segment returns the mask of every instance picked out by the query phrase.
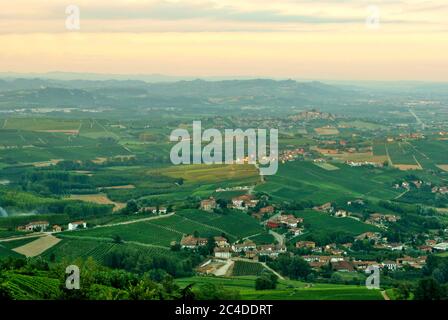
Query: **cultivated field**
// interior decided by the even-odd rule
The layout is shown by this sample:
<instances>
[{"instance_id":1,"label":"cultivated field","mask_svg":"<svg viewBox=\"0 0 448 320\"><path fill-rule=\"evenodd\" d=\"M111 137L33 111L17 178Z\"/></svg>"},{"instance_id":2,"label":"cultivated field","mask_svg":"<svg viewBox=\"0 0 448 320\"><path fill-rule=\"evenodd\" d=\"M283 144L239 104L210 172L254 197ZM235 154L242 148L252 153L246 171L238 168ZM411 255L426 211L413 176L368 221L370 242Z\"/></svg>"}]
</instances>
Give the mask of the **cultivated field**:
<instances>
[{"instance_id":1,"label":"cultivated field","mask_svg":"<svg viewBox=\"0 0 448 320\"><path fill-rule=\"evenodd\" d=\"M379 290L370 290L363 286L342 285L330 284L307 284L302 282L290 280L280 280L276 289L255 291L255 277L204 277L196 277L177 279L176 281L182 288L194 282L196 287L204 284L211 283L224 286L225 288L239 290L242 300L383 300L382 296Z\"/></svg>"},{"instance_id":2,"label":"cultivated field","mask_svg":"<svg viewBox=\"0 0 448 320\"><path fill-rule=\"evenodd\" d=\"M74 200L78 200L95 203L100 204L109 205L113 205L114 207L114 211L120 210L120 209L124 208L126 204L124 203L114 202L109 199L106 194L88 194L86 195L70 195L70 199Z\"/></svg>"},{"instance_id":3,"label":"cultivated field","mask_svg":"<svg viewBox=\"0 0 448 320\"><path fill-rule=\"evenodd\" d=\"M13 249L14 251L27 257L33 257L37 256L41 254L55 245L61 240L51 235L41 237L38 239L28 243L24 245Z\"/></svg>"}]
</instances>

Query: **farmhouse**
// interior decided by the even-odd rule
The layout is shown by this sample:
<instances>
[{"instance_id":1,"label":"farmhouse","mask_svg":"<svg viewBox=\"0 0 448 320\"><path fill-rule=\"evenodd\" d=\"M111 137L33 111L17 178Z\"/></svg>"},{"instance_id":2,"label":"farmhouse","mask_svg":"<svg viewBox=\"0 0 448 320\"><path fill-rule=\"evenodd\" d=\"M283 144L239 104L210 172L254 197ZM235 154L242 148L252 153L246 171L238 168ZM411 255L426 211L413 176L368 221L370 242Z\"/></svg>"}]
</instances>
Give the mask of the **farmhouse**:
<instances>
[{"instance_id":1,"label":"farmhouse","mask_svg":"<svg viewBox=\"0 0 448 320\"><path fill-rule=\"evenodd\" d=\"M27 231L45 231L49 225L49 222L47 221L34 221L36 222L31 222L24 226L23 229Z\"/></svg>"},{"instance_id":2,"label":"farmhouse","mask_svg":"<svg viewBox=\"0 0 448 320\"><path fill-rule=\"evenodd\" d=\"M60 232L62 231L62 227L58 225L53 225L52 227L52 231L55 232Z\"/></svg>"},{"instance_id":3,"label":"farmhouse","mask_svg":"<svg viewBox=\"0 0 448 320\"><path fill-rule=\"evenodd\" d=\"M338 210L337 212L336 210L335 216L338 217L346 217L350 214L346 211L344 210Z\"/></svg>"},{"instance_id":4,"label":"farmhouse","mask_svg":"<svg viewBox=\"0 0 448 320\"><path fill-rule=\"evenodd\" d=\"M87 223L84 221L74 221L76 222L72 222L68 224L68 230L75 230L79 228L85 228L87 227Z\"/></svg>"},{"instance_id":5,"label":"farmhouse","mask_svg":"<svg viewBox=\"0 0 448 320\"><path fill-rule=\"evenodd\" d=\"M157 207L142 207L140 210L141 213L151 213L156 214L157 212Z\"/></svg>"},{"instance_id":6,"label":"farmhouse","mask_svg":"<svg viewBox=\"0 0 448 320\"><path fill-rule=\"evenodd\" d=\"M262 245L257 248L259 257L260 256L268 256L272 258L274 258L278 257L279 254L286 252L286 248L285 246L275 245L269 244L271 245Z\"/></svg>"},{"instance_id":7,"label":"farmhouse","mask_svg":"<svg viewBox=\"0 0 448 320\"><path fill-rule=\"evenodd\" d=\"M236 209L241 210L245 210L249 207L255 207L258 202L258 200L255 200L253 195L243 195L236 197L232 198L232 206Z\"/></svg>"},{"instance_id":8,"label":"farmhouse","mask_svg":"<svg viewBox=\"0 0 448 320\"><path fill-rule=\"evenodd\" d=\"M197 238L191 235L186 235L188 236L183 237L180 243L181 247L183 248L194 249L200 246L204 246L207 245L208 241L208 239L204 238Z\"/></svg>"},{"instance_id":9,"label":"farmhouse","mask_svg":"<svg viewBox=\"0 0 448 320\"><path fill-rule=\"evenodd\" d=\"M215 242L218 247L220 247L220 248L229 246L229 242L228 244L227 239L221 236L215 236L214 239Z\"/></svg>"},{"instance_id":10,"label":"farmhouse","mask_svg":"<svg viewBox=\"0 0 448 320\"><path fill-rule=\"evenodd\" d=\"M159 214L166 214L167 212L167 208L165 207L159 207Z\"/></svg>"},{"instance_id":11,"label":"farmhouse","mask_svg":"<svg viewBox=\"0 0 448 320\"><path fill-rule=\"evenodd\" d=\"M209 212L216 208L217 206L216 200L212 197L211 198L203 200L200 203L200 209L205 211L209 211Z\"/></svg>"},{"instance_id":12,"label":"farmhouse","mask_svg":"<svg viewBox=\"0 0 448 320\"><path fill-rule=\"evenodd\" d=\"M303 234L303 230L305 229L297 227L293 227L289 229L289 231L293 236L297 236Z\"/></svg>"},{"instance_id":13,"label":"farmhouse","mask_svg":"<svg viewBox=\"0 0 448 320\"><path fill-rule=\"evenodd\" d=\"M301 218L297 218L293 215L282 215L278 217L278 221L279 223L284 225L287 227L298 227L296 226L300 223L303 223L303 219Z\"/></svg>"},{"instance_id":14,"label":"farmhouse","mask_svg":"<svg viewBox=\"0 0 448 320\"><path fill-rule=\"evenodd\" d=\"M331 264L332 270L336 271L345 272L354 272L355 270L353 266L349 261L346 261L342 260L344 261L339 261L331 262Z\"/></svg>"},{"instance_id":15,"label":"farmhouse","mask_svg":"<svg viewBox=\"0 0 448 320\"><path fill-rule=\"evenodd\" d=\"M401 266L408 265L415 268L420 269L424 266L426 262L427 256L422 256L415 258L408 256L407 256L400 258L396 259L396 262L398 266Z\"/></svg>"},{"instance_id":16,"label":"farmhouse","mask_svg":"<svg viewBox=\"0 0 448 320\"><path fill-rule=\"evenodd\" d=\"M256 245L253 241L249 240L247 240L242 243L232 245L232 249L236 252L245 252L250 250L254 250L256 249Z\"/></svg>"}]
</instances>

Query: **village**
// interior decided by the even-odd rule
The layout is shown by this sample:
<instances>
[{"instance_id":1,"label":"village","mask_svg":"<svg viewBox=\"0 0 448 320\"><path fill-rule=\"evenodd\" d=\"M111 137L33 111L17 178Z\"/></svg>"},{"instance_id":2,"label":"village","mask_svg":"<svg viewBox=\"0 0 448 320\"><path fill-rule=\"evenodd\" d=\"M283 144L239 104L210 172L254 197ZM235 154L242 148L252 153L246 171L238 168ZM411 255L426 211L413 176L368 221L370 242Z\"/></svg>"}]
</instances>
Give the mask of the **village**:
<instances>
[{"instance_id":1,"label":"village","mask_svg":"<svg viewBox=\"0 0 448 320\"><path fill-rule=\"evenodd\" d=\"M173 240L172 246L179 245L182 250L194 251L207 246L213 241L213 250L209 262L198 267L196 272L205 273L215 272L216 266L227 267L226 261L233 261L237 259L261 263L277 259L282 253L291 256L299 256L305 260L314 271L318 272L324 269L336 272L370 272L368 267L374 267L391 272L406 268L412 268L421 269L425 265L428 253L448 251L447 237L443 236L428 238L425 243L417 246L411 243L391 242L379 232L365 232L354 237L353 242L341 243L327 243L319 245L314 241L302 240L298 238L307 233L305 219L299 217L263 200L264 205L260 207L260 200L251 194L244 194L232 198L226 205L228 209L237 210L244 214L248 214L259 222L275 240L273 243L257 244L249 238L241 239L231 243L225 235L219 235L212 237L201 237L190 234L184 235L178 244ZM56 224L52 225L47 221L36 221L17 227L18 231L31 232L58 233L64 231L75 231L89 228L85 220L69 222L66 228ZM365 205L361 198L346 202L345 209L336 207L333 203L329 202L313 207L313 210L336 218L361 219L349 211L350 207ZM389 251L395 253L395 259L373 260L363 260L355 258L357 250L361 243L366 243L374 249ZM385 231L389 225L395 223L401 219L399 215L393 214L371 213L364 222ZM206 214L218 210L221 204L213 197L199 201L199 209ZM168 210L166 206L154 207L140 207L138 214L166 215ZM250 191L250 187L239 187L238 191ZM231 191L220 188L220 192ZM407 253L412 251L412 256Z\"/></svg>"}]
</instances>

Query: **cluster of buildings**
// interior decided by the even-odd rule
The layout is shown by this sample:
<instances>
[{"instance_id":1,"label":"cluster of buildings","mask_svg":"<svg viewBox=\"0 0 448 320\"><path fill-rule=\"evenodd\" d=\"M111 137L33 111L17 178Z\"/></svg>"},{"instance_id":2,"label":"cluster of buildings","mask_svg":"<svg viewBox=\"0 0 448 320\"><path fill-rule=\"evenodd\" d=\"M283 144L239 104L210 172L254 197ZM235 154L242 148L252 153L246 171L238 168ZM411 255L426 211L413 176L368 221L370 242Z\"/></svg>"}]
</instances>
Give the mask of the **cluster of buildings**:
<instances>
[{"instance_id":1,"label":"cluster of buildings","mask_svg":"<svg viewBox=\"0 0 448 320\"><path fill-rule=\"evenodd\" d=\"M159 207L151 206L149 207L144 207L140 208L139 212L142 213L163 214L166 214L167 212L167 208L165 207Z\"/></svg>"},{"instance_id":2,"label":"cluster of buildings","mask_svg":"<svg viewBox=\"0 0 448 320\"><path fill-rule=\"evenodd\" d=\"M377 227L384 228L386 227L387 223L394 223L401 219L401 217L396 215L390 214L373 213L372 215L371 213L368 219L366 219L365 223L377 226Z\"/></svg>"},{"instance_id":3,"label":"cluster of buildings","mask_svg":"<svg viewBox=\"0 0 448 320\"><path fill-rule=\"evenodd\" d=\"M271 258L276 258L280 254L286 252L286 247L284 246L274 244L256 245L252 240L245 240L241 242L230 244L227 239L221 236L217 236L213 238L215 243L213 254L215 258L224 259L229 259L234 256L243 256L246 258L257 260L262 256L267 256ZM206 238L195 237L191 235L188 235L183 237L180 243L181 248L190 249L194 250L208 245L208 239Z\"/></svg>"},{"instance_id":4,"label":"cluster of buildings","mask_svg":"<svg viewBox=\"0 0 448 320\"><path fill-rule=\"evenodd\" d=\"M36 232L46 232L50 228L50 223L47 221L34 221L22 226L20 226L16 229L19 231ZM72 230L87 228L87 223L84 221L73 221L75 222L70 222L67 227L67 230L71 231ZM55 224L54 223L51 227L50 233L51 232L59 232L63 231L64 228L59 225Z\"/></svg>"},{"instance_id":5,"label":"cluster of buildings","mask_svg":"<svg viewBox=\"0 0 448 320\"><path fill-rule=\"evenodd\" d=\"M299 227L299 224L303 224L303 218L298 218L291 214L283 214L272 218L267 221L266 224L267 228L272 229L274 229L282 227L288 229L288 232L295 236L301 235L303 233L304 229L303 227Z\"/></svg>"},{"instance_id":6,"label":"cluster of buildings","mask_svg":"<svg viewBox=\"0 0 448 320\"><path fill-rule=\"evenodd\" d=\"M298 149L286 150L282 151L279 156L279 161L281 161L283 163L296 160L300 156L304 156L308 154L303 148L296 148Z\"/></svg>"},{"instance_id":7,"label":"cluster of buildings","mask_svg":"<svg viewBox=\"0 0 448 320\"><path fill-rule=\"evenodd\" d=\"M255 196L249 194L245 194L240 196L234 197L231 199L231 203L227 207L239 210L246 211L250 208L255 208L260 200L255 199ZM200 209L206 211L210 212L217 208L218 206L216 199L212 197L200 201Z\"/></svg>"}]
</instances>

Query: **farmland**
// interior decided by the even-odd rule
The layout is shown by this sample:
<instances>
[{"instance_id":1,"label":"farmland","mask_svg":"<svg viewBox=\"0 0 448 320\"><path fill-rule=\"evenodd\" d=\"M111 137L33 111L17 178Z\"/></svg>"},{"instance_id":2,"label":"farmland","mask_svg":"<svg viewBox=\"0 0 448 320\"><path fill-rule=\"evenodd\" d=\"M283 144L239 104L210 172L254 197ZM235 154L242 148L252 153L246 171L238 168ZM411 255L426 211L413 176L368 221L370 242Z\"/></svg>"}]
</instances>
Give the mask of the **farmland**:
<instances>
[{"instance_id":1,"label":"farmland","mask_svg":"<svg viewBox=\"0 0 448 320\"><path fill-rule=\"evenodd\" d=\"M318 212L311 210L294 213L298 217L305 218L307 228L311 233L316 232L328 233L335 232L344 232L353 235L358 235L365 232L370 231L378 231L378 228L361 222L351 218L339 218L333 217L326 213Z\"/></svg>"},{"instance_id":2,"label":"farmland","mask_svg":"<svg viewBox=\"0 0 448 320\"><path fill-rule=\"evenodd\" d=\"M265 290L259 291L255 290L255 277L231 277L227 278L207 277L195 277L191 278L186 278L178 279L177 282L182 287L195 282L195 287L201 286L202 284L211 283L224 286L225 288L239 290L242 300L382 300L382 296L378 290L369 290L365 287L361 286L353 286L326 284L316 284L308 285L302 282L289 280L279 280L278 288L271 290Z\"/></svg>"},{"instance_id":3,"label":"farmland","mask_svg":"<svg viewBox=\"0 0 448 320\"><path fill-rule=\"evenodd\" d=\"M401 172L390 170L366 168L351 168L347 166L339 166L340 170L325 170L311 163L301 162L291 162L280 166L277 175L266 178L266 183L256 187L256 191L263 191L272 195L275 199L284 200L311 200L317 203L360 197L364 197L376 199L391 199L399 194L389 187L397 176L401 176Z\"/></svg>"},{"instance_id":4,"label":"farmland","mask_svg":"<svg viewBox=\"0 0 448 320\"><path fill-rule=\"evenodd\" d=\"M233 276L248 276L252 275L255 276L259 275L266 269L259 263L249 262L237 260L234 264L233 266L232 273Z\"/></svg>"},{"instance_id":5,"label":"farmland","mask_svg":"<svg viewBox=\"0 0 448 320\"><path fill-rule=\"evenodd\" d=\"M168 247L172 241L178 241L186 234L192 234L196 231L203 237L216 236L225 233L235 240L262 231L260 225L252 218L246 215L239 213L231 213L225 216L212 213L208 213L197 210L179 211L176 215L161 219L149 221L143 221L137 223L100 228L94 228L89 230L63 233L65 235L72 237L81 237L104 239L111 239L115 236L119 236L125 241L132 242L136 242L158 246Z\"/></svg>"}]
</instances>

